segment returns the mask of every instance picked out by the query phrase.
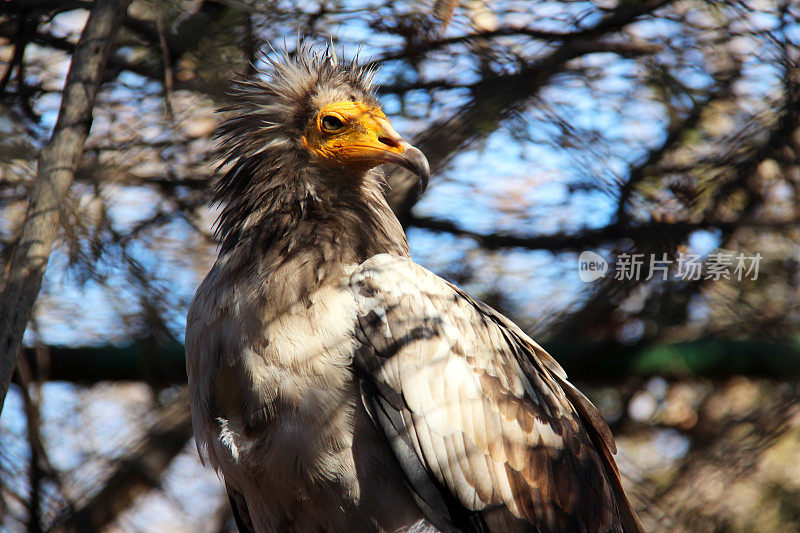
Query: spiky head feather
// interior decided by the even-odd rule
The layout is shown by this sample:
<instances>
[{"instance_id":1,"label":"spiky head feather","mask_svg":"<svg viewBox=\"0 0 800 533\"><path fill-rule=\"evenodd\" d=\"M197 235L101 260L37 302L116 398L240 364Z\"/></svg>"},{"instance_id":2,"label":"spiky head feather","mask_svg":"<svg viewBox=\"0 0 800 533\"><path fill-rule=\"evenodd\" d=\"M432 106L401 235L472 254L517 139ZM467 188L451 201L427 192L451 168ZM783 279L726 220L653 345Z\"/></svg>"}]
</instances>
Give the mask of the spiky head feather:
<instances>
[{"instance_id":1,"label":"spiky head feather","mask_svg":"<svg viewBox=\"0 0 800 533\"><path fill-rule=\"evenodd\" d=\"M300 203L305 198L317 197L315 173L319 170L313 166L308 150L303 147L301 139L309 123L324 105L339 101L355 101L378 106L373 84L375 70L359 64L358 59L350 61L338 59L332 47L318 51L302 45L293 56L285 53L265 58L266 68L251 76L242 76L234 81L230 93L231 104L219 110L233 115L219 126L217 134L222 161L220 167L222 174L214 185L212 200L224 205L217 226L217 235L226 249L226 241L239 240L254 224L265 211L293 195Z\"/></svg>"}]
</instances>

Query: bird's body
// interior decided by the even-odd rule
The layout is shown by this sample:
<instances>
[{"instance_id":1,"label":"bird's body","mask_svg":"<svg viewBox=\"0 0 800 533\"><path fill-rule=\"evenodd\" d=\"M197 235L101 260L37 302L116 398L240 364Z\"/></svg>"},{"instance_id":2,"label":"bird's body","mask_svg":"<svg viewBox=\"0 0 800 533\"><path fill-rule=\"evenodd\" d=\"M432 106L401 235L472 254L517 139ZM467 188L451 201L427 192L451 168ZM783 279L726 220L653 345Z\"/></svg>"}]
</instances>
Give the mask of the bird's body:
<instances>
[{"instance_id":1,"label":"bird's body","mask_svg":"<svg viewBox=\"0 0 800 533\"><path fill-rule=\"evenodd\" d=\"M193 416L200 435L208 435L208 454L213 464L219 466L234 497L256 493L266 496L246 506L255 531L368 531L375 528L371 516L387 517L379 526L390 532L423 518L399 475L398 465L366 413L351 365L356 344L357 308L347 280L360 261L374 252L407 253L405 246L375 248L376 242L364 242L365 254L355 256L352 242L341 242L342 228L330 228L327 215L318 220L306 220L303 229L289 232L272 246L307 250L309 256L289 257L279 254L253 254L250 247L237 247L221 257L198 291L188 322L199 327L196 335L187 336L187 352L196 354L193 383L215 383L208 400L217 404L210 410Z\"/></svg>"},{"instance_id":2,"label":"bird's body","mask_svg":"<svg viewBox=\"0 0 800 533\"><path fill-rule=\"evenodd\" d=\"M424 159L391 129L371 93L369 75L353 64L338 64L330 54L315 58L301 54L299 59L275 62L270 82L241 82L235 116L222 127L228 169L217 185L217 200L227 203L220 217L221 254L192 302L187 325L187 359L195 436L199 447L223 474L239 528L248 531L394 531L398 530L531 531L635 531L641 527L622 490L613 459L614 441L596 409L570 384L555 361L507 319L411 261L404 232L383 197L377 162L392 162L426 175Z\"/></svg>"}]
</instances>

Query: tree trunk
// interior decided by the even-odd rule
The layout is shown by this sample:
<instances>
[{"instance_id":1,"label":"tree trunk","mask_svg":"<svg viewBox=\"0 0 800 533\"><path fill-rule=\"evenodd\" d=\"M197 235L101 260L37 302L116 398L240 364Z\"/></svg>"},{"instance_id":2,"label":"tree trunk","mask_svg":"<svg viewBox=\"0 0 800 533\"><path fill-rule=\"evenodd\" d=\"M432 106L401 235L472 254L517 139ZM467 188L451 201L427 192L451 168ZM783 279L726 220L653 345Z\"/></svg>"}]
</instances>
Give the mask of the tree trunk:
<instances>
[{"instance_id":1,"label":"tree trunk","mask_svg":"<svg viewBox=\"0 0 800 533\"><path fill-rule=\"evenodd\" d=\"M82 156L86 139L90 129L93 105L105 71L105 66L111 50L114 36L130 0L96 0L74 54L65 85L59 115L51 140L42 150L38 163L38 175L32 191L25 219L0 299L0 413L19 354L20 344L40 288L56 233L63 200L71 185L75 170Z\"/></svg>"}]
</instances>

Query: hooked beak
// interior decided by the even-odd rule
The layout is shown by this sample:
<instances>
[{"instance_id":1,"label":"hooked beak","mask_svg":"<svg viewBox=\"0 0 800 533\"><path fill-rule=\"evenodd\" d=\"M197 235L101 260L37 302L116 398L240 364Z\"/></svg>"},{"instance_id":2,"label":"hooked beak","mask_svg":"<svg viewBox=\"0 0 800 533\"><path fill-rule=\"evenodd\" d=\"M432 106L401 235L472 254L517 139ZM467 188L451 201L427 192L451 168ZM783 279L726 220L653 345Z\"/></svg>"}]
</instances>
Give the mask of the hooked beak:
<instances>
[{"instance_id":1,"label":"hooked beak","mask_svg":"<svg viewBox=\"0 0 800 533\"><path fill-rule=\"evenodd\" d=\"M403 151L383 151L378 158L383 162L397 165L406 169L418 176L420 185L420 194L424 193L427 188L430 176L430 169L428 161L424 154L419 149L404 141L400 141L397 148Z\"/></svg>"},{"instance_id":2,"label":"hooked beak","mask_svg":"<svg viewBox=\"0 0 800 533\"><path fill-rule=\"evenodd\" d=\"M406 141L395 130L382 112L373 112L363 123L368 136L367 144L373 149L372 153L375 162L394 164L406 169L418 176L420 183L420 195L427 187L430 175L430 168L426 157L420 150Z\"/></svg>"}]
</instances>

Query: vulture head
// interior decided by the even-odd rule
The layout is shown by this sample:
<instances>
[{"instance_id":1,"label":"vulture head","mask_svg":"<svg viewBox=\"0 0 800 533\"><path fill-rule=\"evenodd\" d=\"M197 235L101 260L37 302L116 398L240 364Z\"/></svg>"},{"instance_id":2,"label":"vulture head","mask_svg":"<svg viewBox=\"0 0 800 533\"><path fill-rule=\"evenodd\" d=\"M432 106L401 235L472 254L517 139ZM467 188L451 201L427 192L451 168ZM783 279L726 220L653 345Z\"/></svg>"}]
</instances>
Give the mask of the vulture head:
<instances>
[{"instance_id":1,"label":"vulture head","mask_svg":"<svg viewBox=\"0 0 800 533\"><path fill-rule=\"evenodd\" d=\"M382 174L374 168L382 164L398 165L418 175L423 191L429 178L429 165L422 152L405 141L392 126L380 106L373 87L374 69L361 66L357 61L339 60L331 48L318 52L302 46L294 57L284 54L277 58L266 58L267 69L234 82L230 95L232 104L220 110L233 114L218 130L223 172L214 189L214 201L226 206L221 214L218 229L224 250L227 237L238 234L265 209L291 195L299 199L336 199L363 193L363 186L381 185Z\"/></svg>"}]
</instances>

